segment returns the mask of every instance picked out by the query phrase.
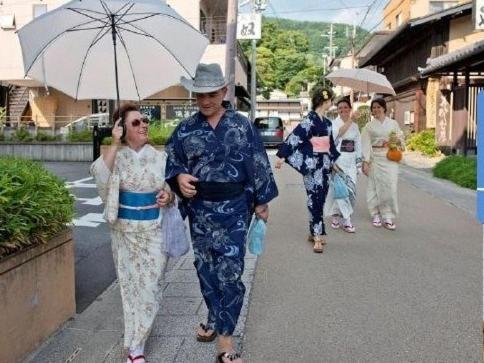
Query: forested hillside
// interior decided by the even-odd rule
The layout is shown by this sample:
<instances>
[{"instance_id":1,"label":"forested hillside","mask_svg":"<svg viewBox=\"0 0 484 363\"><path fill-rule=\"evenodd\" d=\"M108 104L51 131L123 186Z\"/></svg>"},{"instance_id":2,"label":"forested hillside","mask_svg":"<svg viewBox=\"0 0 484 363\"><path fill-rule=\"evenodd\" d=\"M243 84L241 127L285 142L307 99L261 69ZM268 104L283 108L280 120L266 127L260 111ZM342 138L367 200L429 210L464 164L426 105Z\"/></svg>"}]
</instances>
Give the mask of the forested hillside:
<instances>
[{"instance_id":1,"label":"forested hillside","mask_svg":"<svg viewBox=\"0 0 484 363\"><path fill-rule=\"evenodd\" d=\"M258 93L268 97L270 92L275 89L281 89L291 96L296 96L307 86L308 82L320 82L324 76L323 61L323 53L328 54L328 50L323 47L329 46L329 39L320 35L329 31L330 24L321 22L306 22L283 19L263 18L262 38L257 44L257 61ZM350 39L352 28L344 24L333 24L333 45L337 46L336 56L345 55L351 47ZM361 45L368 32L358 27L355 40L356 50ZM246 54L250 60L251 52L250 41L246 41L241 43ZM348 37L345 35L348 28Z\"/></svg>"}]
</instances>

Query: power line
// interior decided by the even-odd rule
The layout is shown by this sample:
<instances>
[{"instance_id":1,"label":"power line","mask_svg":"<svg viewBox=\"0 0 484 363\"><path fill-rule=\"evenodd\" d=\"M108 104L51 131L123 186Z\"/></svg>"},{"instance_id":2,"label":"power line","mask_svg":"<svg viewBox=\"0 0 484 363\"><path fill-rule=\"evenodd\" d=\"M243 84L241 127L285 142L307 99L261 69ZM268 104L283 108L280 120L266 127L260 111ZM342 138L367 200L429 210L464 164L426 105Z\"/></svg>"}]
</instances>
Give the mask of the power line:
<instances>
[{"instance_id":1,"label":"power line","mask_svg":"<svg viewBox=\"0 0 484 363\"><path fill-rule=\"evenodd\" d=\"M316 8L300 10L295 10L279 11L279 14L294 14L310 12L332 11L337 11L353 9L358 9L365 8L368 6L355 6L351 7L347 7L329 8Z\"/></svg>"}]
</instances>

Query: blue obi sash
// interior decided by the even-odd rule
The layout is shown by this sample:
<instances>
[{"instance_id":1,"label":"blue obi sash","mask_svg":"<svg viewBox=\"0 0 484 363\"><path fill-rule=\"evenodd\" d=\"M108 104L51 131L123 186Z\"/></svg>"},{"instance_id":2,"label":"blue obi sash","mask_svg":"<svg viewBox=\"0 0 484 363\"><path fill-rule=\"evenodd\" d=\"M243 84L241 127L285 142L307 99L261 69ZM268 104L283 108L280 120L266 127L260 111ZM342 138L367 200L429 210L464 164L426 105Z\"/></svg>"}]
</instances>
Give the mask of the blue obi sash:
<instances>
[{"instance_id":1,"label":"blue obi sash","mask_svg":"<svg viewBox=\"0 0 484 363\"><path fill-rule=\"evenodd\" d=\"M123 191L119 191L119 201L118 218L122 219L139 220L150 220L157 219L160 214L160 210L158 206L156 206L156 192L143 193Z\"/></svg>"}]
</instances>

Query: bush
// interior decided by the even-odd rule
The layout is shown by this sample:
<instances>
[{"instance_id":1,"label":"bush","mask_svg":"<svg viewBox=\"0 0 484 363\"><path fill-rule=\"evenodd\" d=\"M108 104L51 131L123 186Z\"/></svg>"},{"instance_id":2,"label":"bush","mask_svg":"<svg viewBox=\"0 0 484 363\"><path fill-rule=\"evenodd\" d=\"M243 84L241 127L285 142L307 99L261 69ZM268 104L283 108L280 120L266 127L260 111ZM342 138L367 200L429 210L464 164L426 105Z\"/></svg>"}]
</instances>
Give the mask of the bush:
<instances>
[{"instance_id":1,"label":"bush","mask_svg":"<svg viewBox=\"0 0 484 363\"><path fill-rule=\"evenodd\" d=\"M86 129L87 130L77 131L71 131L69 132L67 137L68 141L73 142L92 142L93 134L92 130Z\"/></svg>"},{"instance_id":2,"label":"bush","mask_svg":"<svg viewBox=\"0 0 484 363\"><path fill-rule=\"evenodd\" d=\"M159 121L155 121L149 124L148 133L149 142L154 145L165 145L167 141L171 135L175 127L165 122ZM112 141L112 137L107 137L102 140L102 145L111 145Z\"/></svg>"},{"instance_id":3,"label":"bush","mask_svg":"<svg viewBox=\"0 0 484 363\"><path fill-rule=\"evenodd\" d=\"M411 151L418 151L428 156L434 156L439 153L439 149L435 139L435 130L426 130L421 132L412 134L407 138L406 145L407 149Z\"/></svg>"},{"instance_id":4,"label":"bush","mask_svg":"<svg viewBox=\"0 0 484 363\"><path fill-rule=\"evenodd\" d=\"M0 157L0 199L0 258L6 255L31 246L47 242L52 236L66 228L66 224L72 221L74 213L74 198L65 186L63 181L48 171L36 162L8 157Z\"/></svg>"},{"instance_id":5,"label":"bush","mask_svg":"<svg viewBox=\"0 0 484 363\"><path fill-rule=\"evenodd\" d=\"M361 105L363 106L358 107L357 112L358 112L358 116L356 122L357 123L360 130L363 128L370 119L370 107L366 105Z\"/></svg>"},{"instance_id":6,"label":"bush","mask_svg":"<svg viewBox=\"0 0 484 363\"><path fill-rule=\"evenodd\" d=\"M51 142L58 141L61 139L61 135L54 136L43 132L38 132L36 136L35 135L35 140L41 142Z\"/></svg>"},{"instance_id":7,"label":"bush","mask_svg":"<svg viewBox=\"0 0 484 363\"><path fill-rule=\"evenodd\" d=\"M433 169L433 176L449 180L461 186L475 190L477 186L477 159L474 157L452 156L448 156L435 165Z\"/></svg>"},{"instance_id":8,"label":"bush","mask_svg":"<svg viewBox=\"0 0 484 363\"><path fill-rule=\"evenodd\" d=\"M33 138L29 131L24 127L20 127L20 128L15 131L15 132L11 137L12 141L26 142L30 142L33 141Z\"/></svg>"}]
</instances>

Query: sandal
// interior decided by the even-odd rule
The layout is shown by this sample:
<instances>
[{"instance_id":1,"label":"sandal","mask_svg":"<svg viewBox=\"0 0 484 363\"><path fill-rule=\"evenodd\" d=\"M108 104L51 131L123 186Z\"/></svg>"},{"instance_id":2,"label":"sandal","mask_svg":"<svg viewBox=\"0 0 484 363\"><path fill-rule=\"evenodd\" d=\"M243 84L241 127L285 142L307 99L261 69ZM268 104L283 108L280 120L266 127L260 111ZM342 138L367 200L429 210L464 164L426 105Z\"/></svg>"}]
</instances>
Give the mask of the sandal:
<instances>
[{"instance_id":1,"label":"sandal","mask_svg":"<svg viewBox=\"0 0 484 363\"><path fill-rule=\"evenodd\" d=\"M145 356L143 355L132 356L131 354L127 356L129 357L128 358L131 363L145 363ZM140 360L142 361L137 362L135 361Z\"/></svg>"},{"instance_id":2,"label":"sandal","mask_svg":"<svg viewBox=\"0 0 484 363\"><path fill-rule=\"evenodd\" d=\"M333 218L331 223L331 227L334 229L338 229L340 228L340 224L337 218Z\"/></svg>"},{"instance_id":3,"label":"sandal","mask_svg":"<svg viewBox=\"0 0 484 363\"><path fill-rule=\"evenodd\" d=\"M217 333L214 329L210 335L201 335L197 333L196 340L200 342L210 342L214 341L217 335ZM213 330L211 329L209 329L205 324L201 323L199 325L205 333L208 333L209 330Z\"/></svg>"},{"instance_id":4,"label":"sandal","mask_svg":"<svg viewBox=\"0 0 484 363\"><path fill-rule=\"evenodd\" d=\"M355 227L352 225L344 225L343 228L344 231L348 233L355 233Z\"/></svg>"},{"instance_id":5,"label":"sandal","mask_svg":"<svg viewBox=\"0 0 484 363\"><path fill-rule=\"evenodd\" d=\"M231 362L241 358L241 354L236 352L226 353L228 352L221 352L217 357L217 362L220 363L225 363L228 361L224 361L224 358L229 360Z\"/></svg>"},{"instance_id":6,"label":"sandal","mask_svg":"<svg viewBox=\"0 0 484 363\"><path fill-rule=\"evenodd\" d=\"M386 229L394 231L396 229L396 225L391 221L393 220L388 219L386 220L385 220L383 225Z\"/></svg>"},{"instance_id":7,"label":"sandal","mask_svg":"<svg viewBox=\"0 0 484 363\"><path fill-rule=\"evenodd\" d=\"M326 244L325 240L320 236L315 236L314 239L313 253L323 253L323 249L325 244Z\"/></svg>"},{"instance_id":8,"label":"sandal","mask_svg":"<svg viewBox=\"0 0 484 363\"><path fill-rule=\"evenodd\" d=\"M372 225L377 228L378 228L382 226L382 223L380 217L377 215L373 217L372 221Z\"/></svg>"}]
</instances>

